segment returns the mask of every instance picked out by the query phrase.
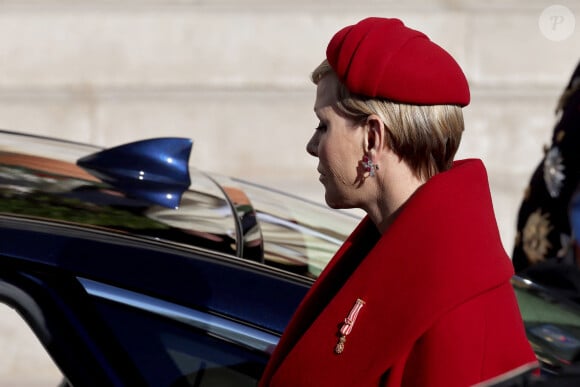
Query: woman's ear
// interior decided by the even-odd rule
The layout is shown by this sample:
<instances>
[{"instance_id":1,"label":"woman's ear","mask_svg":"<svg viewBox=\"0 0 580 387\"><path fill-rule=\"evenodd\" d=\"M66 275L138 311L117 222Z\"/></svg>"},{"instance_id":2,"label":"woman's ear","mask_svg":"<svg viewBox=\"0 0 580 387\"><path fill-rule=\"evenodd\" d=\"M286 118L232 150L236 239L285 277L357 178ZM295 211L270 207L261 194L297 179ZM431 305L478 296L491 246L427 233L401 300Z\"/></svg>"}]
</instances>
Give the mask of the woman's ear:
<instances>
[{"instance_id":1,"label":"woman's ear","mask_svg":"<svg viewBox=\"0 0 580 387\"><path fill-rule=\"evenodd\" d=\"M364 149L365 147L365 153L375 152L383 148L384 136L385 135L384 131L385 129L384 124L380 118L376 114L372 114L367 117L366 121L366 125L367 129L366 131Z\"/></svg>"}]
</instances>

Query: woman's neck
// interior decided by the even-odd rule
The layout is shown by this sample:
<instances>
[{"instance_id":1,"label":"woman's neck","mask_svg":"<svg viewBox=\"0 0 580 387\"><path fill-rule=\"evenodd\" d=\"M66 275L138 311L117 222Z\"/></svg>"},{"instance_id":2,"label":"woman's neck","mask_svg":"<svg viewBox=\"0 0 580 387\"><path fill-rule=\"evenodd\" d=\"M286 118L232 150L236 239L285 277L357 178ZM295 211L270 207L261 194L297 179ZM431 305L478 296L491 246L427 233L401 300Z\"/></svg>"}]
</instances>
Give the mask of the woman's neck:
<instances>
[{"instance_id":1,"label":"woman's neck","mask_svg":"<svg viewBox=\"0 0 580 387\"><path fill-rule=\"evenodd\" d=\"M381 233L385 233L398 215L404 208L405 204L424 183L413 175L408 175L405 177L401 177L397 180L384 181L382 185L379 178L377 182L376 191L373 198L363 210L365 210L373 222Z\"/></svg>"}]
</instances>

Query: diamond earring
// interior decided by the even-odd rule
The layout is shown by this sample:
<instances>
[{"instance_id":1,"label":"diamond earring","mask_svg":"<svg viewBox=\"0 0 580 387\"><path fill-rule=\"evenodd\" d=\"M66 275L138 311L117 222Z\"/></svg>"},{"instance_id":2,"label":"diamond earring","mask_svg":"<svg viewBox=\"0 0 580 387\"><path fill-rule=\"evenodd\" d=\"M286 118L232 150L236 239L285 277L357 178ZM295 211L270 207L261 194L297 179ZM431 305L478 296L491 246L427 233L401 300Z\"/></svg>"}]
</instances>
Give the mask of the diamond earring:
<instances>
[{"instance_id":1,"label":"diamond earring","mask_svg":"<svg viewBox=\"0 0 580 387\"><path fill-rule=\"evenodd\" d=\"M379 168L378 164L373 163L373 162L366 154L363 158L362 162L365 172L368 172L370 177L374 177L375 175L376 170L380 169Z\"/></svg>"}]
</instances>

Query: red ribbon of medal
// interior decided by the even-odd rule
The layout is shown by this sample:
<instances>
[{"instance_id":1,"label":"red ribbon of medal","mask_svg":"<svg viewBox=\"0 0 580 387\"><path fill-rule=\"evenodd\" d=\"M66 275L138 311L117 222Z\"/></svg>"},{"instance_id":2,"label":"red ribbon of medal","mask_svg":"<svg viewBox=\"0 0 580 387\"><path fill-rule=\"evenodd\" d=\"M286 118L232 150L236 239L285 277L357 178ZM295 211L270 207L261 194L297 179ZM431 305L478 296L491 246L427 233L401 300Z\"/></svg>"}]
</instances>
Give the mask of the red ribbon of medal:
<instances>
[{"instance_id":1,"label":"red ribbon of medal","mask_svg":"<svg viewBox=\"0 0 580 387\"><path fill-rule=\"evenodd\" d=\"M335 348L335 354L341 354L344 350L344 346L346 341L346 337L351 331L357 318L360 311L365 303L362 299L358 298L356 301L349 314L344 320L344 322L340 330L339 339L337 344Z\"/></svg>"}]
</instances>

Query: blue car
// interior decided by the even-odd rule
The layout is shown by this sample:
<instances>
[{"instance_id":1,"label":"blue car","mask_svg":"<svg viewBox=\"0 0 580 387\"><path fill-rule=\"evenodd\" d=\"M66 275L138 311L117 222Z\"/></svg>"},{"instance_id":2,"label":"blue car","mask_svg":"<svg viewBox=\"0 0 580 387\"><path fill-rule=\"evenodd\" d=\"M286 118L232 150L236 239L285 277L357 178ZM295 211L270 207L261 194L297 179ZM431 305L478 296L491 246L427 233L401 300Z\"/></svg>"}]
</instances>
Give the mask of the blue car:
<instances>
[{"instance_id":1,"label":"blue car","mask_svg":"<svg viewBox=\"0 0 580 387\"><path fill-rule=\"evenodd\" d=\"M0 135L0 300L20 313L62 373L64 386L256 386L271 353L296 307L330 258L359 221L359 217L244 181L199 170L188 163L193 141L182 138L162 138L140 141L108 149L60 140L2 131ZM574 303L561 300L529 279L514 277L513 282L531 343L546 374L559 374L576 361L580 352L580 313Z\"/></svg>"}]
</instances>

